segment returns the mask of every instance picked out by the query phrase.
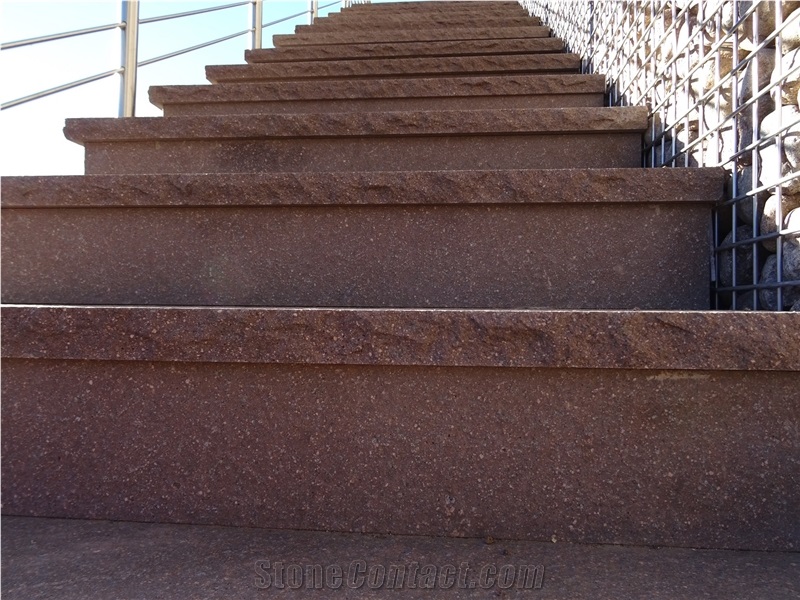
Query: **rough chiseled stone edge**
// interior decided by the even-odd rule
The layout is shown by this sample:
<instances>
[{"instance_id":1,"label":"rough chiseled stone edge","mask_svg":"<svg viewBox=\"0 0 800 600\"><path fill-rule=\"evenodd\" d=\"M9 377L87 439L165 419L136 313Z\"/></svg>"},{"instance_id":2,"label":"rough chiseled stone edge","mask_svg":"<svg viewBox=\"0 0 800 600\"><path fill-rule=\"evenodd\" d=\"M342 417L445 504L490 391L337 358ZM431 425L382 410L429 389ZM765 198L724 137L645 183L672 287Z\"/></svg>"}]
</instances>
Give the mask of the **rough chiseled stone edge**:
<instances>
[{"instance_id":1,"label":"rough chiseled stone edge","mask_svg":"<svg viewBox=\"0 0 800 600\"><path fill-rule=\"evenodd\" d=\"M553 54L460 56L450 57L394 58L367 60L342 60L295 62L272 62L236 65L214 65L206 67L206 78L212 82L240 82L287 78L348 77L380 76L385 77L399 77L413 75L435 75L439 73L495 73L543 71L568 71L579 72L580 58L577 54L555 53Z\"/></svg>"},{"instance_id":2,"label":"rough chiseled stone edge","mask_svg":"<svg viewBox=\"0 0 800 600\"><path fill-rule=\"evenodd\" d=\"M341 137L425 136L531 134L595 133L609 134L646 131L648 111L646 107L607 107L593 108L582 107L555 109L518 109L455 111L411 111L360 113L326 113L259 115L226 115L166 117L119 119L111 118L67 119L64 132L67 139L79 143L89 143L121 141L197 140Z\"/></svg>"},{"instance_id":3,"label":"rough chiseled stone edge","mask_svg":"<svg viewBox=\"0 0 800 600\"><path fill-rule=\"evenodd\" d=\"M334 44L315 46L292 46L277 48L245 50L245 59L247 63L278 62L301 62L313 60L362 59L422 56L463 56L493 54L521 54L559 52L564 50L564 42L557 38L532 38L523 40L499 40L443 41L423 43L413 42L389 42L369 44Z\"/></svg>"},{"instance_id":4,"label":"rough chiseled stone edge","mask_svg":"<svg viewBox=\"0 0 800 600\"><path fill-rule=\"evenodd\" d=\"M420 42L442 40L508 39L524 39L550 36L550 28L543 26L530 26L532 27L480 29L475 28L415 31L369 32L355 34L357 32L292 34L279 34L273 36L273 45L278 46L355 43L364 43L414 41Z\"/></svg>"},{"instance_id":5,"label":"rough chiseled stone edge","mask_svg":"<svg viewBox=\"0 0 800 600\"><path fill-rule=\"evenodd\" d=\"M444 11L450 12L455 5L462 11L477 11L481 12L494 11L501 11L509 13L517 13L528 14L518 2L493 1L481 2L476 1L453 3L455 2L437 2L433 1L419 2L396 2L371 4L357 4L343 8L340 12L344 14L367 14L371 13L378 14L390 14L396 12L406 13L411 12L418 12L422 13Z\"/></svg>"},{"instance_id":6,"label":"rough chiseled stone edge","mask_svg":"<svg viewBox=\"0 0 800 600\"><path fill-rule=\"evenodd\" d=\"M444 27L453 28L479 27L486 28L521 27L542 27L540 20L522 15L518 16L475 15L470 18L453 19L448 15L437 14L413 19L400 16L391 15L383 17L368 17L346 16L339 19L317 19L313 24L295 25L295 33L316 33L344 31L360 31L364 29L374 29L388 32L408 30L423 31L437 30Z\"/></svg>"},{"instance_id":7,"label":"rough chiseled stone edge","mask_svg":"<svg viewBox=\"0 0 800 600\"><path fill-rule=\"evenodd\" d=\"M3 357L39 359L385 365L686 370L800 371L800 313L627 311L475 310L235 308L8 306L4 309L2 324Z\"/></svg>"},{"instance_id":8,"label":"rough chiseled stone edge","mask_svg":"<svg viewBox=\"0 0 800 600\"><path fill-rule=\"evenodd\" d=\"M340 99L417 98L489 96L567 94L603 94L605 90L605 77L601 75L559 74L524 75L517 74L503 76L491 75L472 77L415 78L356 80L289 81L258 83L224 83L212 85L154 86L150 88L150 100L159 107L165 104L236 101L255 102Z\"/></svg>"},{"instance_id":9,"label":"rough chiseled stone edge","mask_svg":"<svg viewBox=\"0 0 800 600\"><path fill-rule=\"evenodd\" d=\"M486 204L565 204L698 202L711 204L723 199L725 172L722 168L621 169L553 169L529 170L336 173L221 174L217 175L187 174L8 177L3 180L2 208L132 207L332 205Z\"/></svg>"}]
</instances>

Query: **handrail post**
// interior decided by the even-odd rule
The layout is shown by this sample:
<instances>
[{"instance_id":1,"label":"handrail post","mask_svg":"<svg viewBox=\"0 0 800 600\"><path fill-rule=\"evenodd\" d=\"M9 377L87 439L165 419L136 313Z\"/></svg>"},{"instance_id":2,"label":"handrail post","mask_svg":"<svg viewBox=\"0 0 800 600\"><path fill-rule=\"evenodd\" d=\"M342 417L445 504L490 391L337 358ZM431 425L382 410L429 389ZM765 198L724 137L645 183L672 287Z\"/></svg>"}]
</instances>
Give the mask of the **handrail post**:
<instances>
[{"instance_id":1,"label":"handrail post","mask_svg":"<svg viewBox=\"0 0 800 600\"><path fill-rule=\"evenodd\" d=\"M319 0L310 0L310 7L309 11L310 15L309 21L312 25L317 18L318 12Z\"/></svg>"},{"instance_id":2,"label":"handrail post","mask_svg":"<svg viewBox=\"0 0 800 600\"><path fill-rule=\"evenodd\" d=\"M252 38L252 49L262 49L263 13L263 0L252 0L252 23L253 27Z\"/></svg>"},{"instance_id":3,"label":"handrail post","mask_svg":"<svg viewBox=\"0 0 800 600\"><path fill-rule=\"evenodd\" d=\"M122 0L122 19L123 23L122 34L122 65L119 114L120 117L133 117L135 113L136 87L138 60L139 0Z\"/></svg>"}]
</instances>

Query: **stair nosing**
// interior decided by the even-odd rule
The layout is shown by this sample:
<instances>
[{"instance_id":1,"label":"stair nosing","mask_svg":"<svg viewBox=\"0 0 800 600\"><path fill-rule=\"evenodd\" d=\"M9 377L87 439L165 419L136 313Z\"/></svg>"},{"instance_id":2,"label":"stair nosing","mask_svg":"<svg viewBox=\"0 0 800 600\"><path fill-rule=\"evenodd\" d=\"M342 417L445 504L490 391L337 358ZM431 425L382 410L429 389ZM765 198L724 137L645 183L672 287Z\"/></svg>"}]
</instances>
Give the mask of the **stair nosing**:
<instances>
[{"instance_id":1,"label":"stair nosing","mask_svg":"<svg viewBox=\"0 0 800 600\"><path fill-rule=\"evenodd\" d=\"M478 136L567 134L571 133L604 134L642 133L646 130L648 110L644 107L580 107L553 109L519 109L440 111L401 111L391 112L282 114L270 115L230 115L78 119L67 119L64 131L67 139L79 143L94 143L120 141L146 141L239 139L379 137L403 137Z\"/></svg>"},{"instance_id":2,"label":"stair nosing","mask_svg":"<svg viewBox=\"0 0 800 600\"><path fill-rule=\"evenodd\" d=\"M2 357L28 359L323 364L467 367L601 369L640 369L658 371L800 371L800 313L752 312L519 309L412 309L236 307L5 305L2 323Z\"/></svg>"},{"instance_id":3,"label":"stair nosing","mask_svg":"<svg viewBox=\"0 0 800 600\"><path fill-rule=\"evenodd\" d=\"M551 169L452 171L305 173L168 174L6 177L1 201L3 209L76 208L235 207L452 205L568 205L687 203L712 204L722 200L722 188L726 172L720 168L634 169L627 168L578 169Z\"/></svg>"},{"instance_id":4,"label":"stair nosing","mask_svg":"<svg viewBox=\"0 0 800 600\"><path fill-rule=\"evenodd\" d=\"M454 98L580 94L605 94L605 77L601 75L567 74L548 74L535 75L506 75L462 76L427 78L376 78L364 80L334 79L322 82L306 80L246 82L228 82L215 84L176 86L151 86L150 91L150 101L157 105L184 103L182 98L192 94L203 94L202 98L186 98L185 103L240 101L256 102L273 102L347 100L437 98L441 97ZM242 94L241 99L229 99L226 94ZM282 93L293 97L281 97ZM298 97L304 92L307 97Z\"/></svg>"}]
</instances>

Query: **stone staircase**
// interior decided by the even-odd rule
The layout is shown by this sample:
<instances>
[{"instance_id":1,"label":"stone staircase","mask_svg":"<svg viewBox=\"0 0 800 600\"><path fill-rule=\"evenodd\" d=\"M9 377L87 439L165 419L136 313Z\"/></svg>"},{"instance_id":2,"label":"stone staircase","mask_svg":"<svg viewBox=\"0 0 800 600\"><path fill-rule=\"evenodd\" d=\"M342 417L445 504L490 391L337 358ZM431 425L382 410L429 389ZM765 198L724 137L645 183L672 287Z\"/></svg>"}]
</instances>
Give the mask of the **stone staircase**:
<instances>
[{"instance_id":1,"label":"stone staircase","mask_svg":"<svg viewBox=\"0 0 800 600\"><path fill-rule=\"evenodd\" d=\"M86 176L6 178L3 182L3 433L4 591L11 597L191 597L254 597L252 557L264 551L296 562L363 557L390 562L420 555L445 562L493 560L545 561L541 597L797 598L800 535L799 314L709 312L710 207L724 196L722 169L638 169L647 109L603 107L604 77L579 74L579 59L515 2L359 4L275 39L275 49L246 52L247 65L207 67L210 85L153 87L150 99L164 110L164 118L68 120L64 133L86 149ZM91 552L107 552L110 538L120 553L103 559L107 569L143 562L151 551L167 557L149 573L150 596L85 568ZM226 557L206 564L196 548L215 552L213 540L227 539ZM499 591L465 586L464 597L487 597ZM106 524L56 519L135 521L162 525ZM587 566L608 560L604 578ZM231 547L242 560L231 568Z\"/></svg>"}]
</instances>

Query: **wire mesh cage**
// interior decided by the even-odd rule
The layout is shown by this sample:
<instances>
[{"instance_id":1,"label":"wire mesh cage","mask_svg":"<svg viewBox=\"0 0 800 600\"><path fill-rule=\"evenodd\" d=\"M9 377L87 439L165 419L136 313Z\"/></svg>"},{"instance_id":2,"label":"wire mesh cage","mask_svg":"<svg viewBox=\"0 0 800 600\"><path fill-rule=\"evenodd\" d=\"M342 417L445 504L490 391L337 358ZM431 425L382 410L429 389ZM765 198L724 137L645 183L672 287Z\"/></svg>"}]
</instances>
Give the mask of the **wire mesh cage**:
<instances>
[{"instance_id":1,"label":"wire mesh cage","mask_svg":"<svg viewBox=\"0 0 800 600\"><path fill-rule=\"evenodd\" d=\"M593 1L589 2L522 0L522 4L565 42L569 51L581 54L584 73L605 73L609 105L647 105L650 113L649 127L644 139L643 167L721 166L730 173L726 199L715 208L713 221L714 241L711 280L715 309L800 310L800 111L797 98L800 87L800 2L783 0L738 1L698 0Z\"/></svg>"}]
</instances>

